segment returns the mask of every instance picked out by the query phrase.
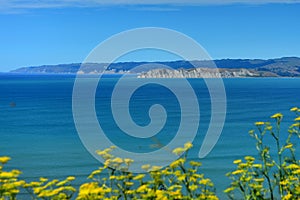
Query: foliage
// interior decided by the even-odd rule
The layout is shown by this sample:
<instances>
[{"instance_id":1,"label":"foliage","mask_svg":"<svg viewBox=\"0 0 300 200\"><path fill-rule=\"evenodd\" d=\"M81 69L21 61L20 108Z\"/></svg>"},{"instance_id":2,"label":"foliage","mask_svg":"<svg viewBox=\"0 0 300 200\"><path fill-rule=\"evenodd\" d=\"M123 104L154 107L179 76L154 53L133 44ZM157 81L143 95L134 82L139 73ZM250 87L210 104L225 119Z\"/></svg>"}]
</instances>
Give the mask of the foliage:
<instances>
[{"instance_id":1,"label":"foliage","mask_svg":"<svg viewBox=\"0 0 300 200\"><path fill-rule=\"evenodd\" d=\"M40 181L27 183L24 186L33 199L50 199L54 200L67 199L71 199L76 190L70 183L71 181L75 180L75 177L70 176L65 179L66 180L60 181L56 179L55 179L51 181L47 181L49 180L43 177L38 180Z\"/></svg>"},{"instance_id":2,"label":"foliage","mask_svg":"<svg viewBox=\"0 0 300 200\"><path fill-rule=\"evenodd\" d=\"M230 199L237 199L239 194L241 195L243 199L276 199L279 195L281 199L300 199L300 185L299 181L300 173L300 160L296 159L294 140L299 140L300 136L300 108L295 107L290 110L296 114L295 123L289 127L287 135L281 137L280 125L284 116L280 113L274 114L271 118L275 120L275 125L273 125L269 122L256 122L257 131L250 131L249 133L256 141L256 148L259 154L259 160L257 160L253 157L247 156L242 160L235 160L236 168L237 169L227 174L227 175L232 181L230 186L225 191L228 195ZM266 137L271 136L275 144L269 146L265 144ZM276 148L272 149L271 150L271 146ZM272 150L276 153L271 153Z\"/></svg>"},{"instance_id":3,"label":"foliage","mask_svg":"<svg viewBox=\"0 0 300 200\"><path fill-rule=\"evenodd\" d=\"M76 200L117 199L161 199L165 200L170 199L218 199L214 191L214 187L211 180L198 173L201 163L194 161L187 162L188 150L193 147L191 143L187 143L182 147L176 148L172 153L182 155L181 158L173 162L167 167L163 168L158 166L145 165L141 167L145 170L145 174L134 174L128 171L133 160L114 157L111 153L113 147L96 152L105 159L104 165L90 174L88 178L90 181L81 185ZM27 183L23 180L19 181L18 177L21 172L16 170L9 172L2 171L4 164L11 158L5 157L0 157L1 169L0 178L0 200L7 199L15 199L21 188L24 188L31 195L32 199L51 199L55 200L66 199L71 199L76 191L70 182L76 177L69 177L62 181L55 179L50 181L45 178L41 178L37 181Z\"/></svg>"},{"instance_id":4,"label":"foliage","mask_svg":"<svg viewBox=\"0 0 300 200\"><path fill-rule=\"evenodd\" d=\"M24 185L25 181L21 180L18 178L21 173L19 170L3 171L3 165L7 163L10 159L11 158L4 156L6 157L0 157L0 200L5 199L16 199L17 194L20 192L19 188Z\"/></svg>"},{"instance_id":5,"label":"foliage","mask_svg":"<svg viewBox=\"0 0 300 200\"><path fill-rule=\"evenodd\" d=\"M218 199L212 181L199 172L201 163L196 161L187 161L188 152L192 147L192 143L186 143L184 147L180 147L173 150L173 153L181 157L165 167L145 165L141 167L146 173L134 174L128 171L134 161L130 159L116 157L112 154L114 147L96 152L105 160L104 165L91 173L88 178L90 180L80 185L78 193L71 183L76 177L68 177L64 180L60 181L56 179L52 180L41 178L37 181L27 183L18 176L22 173L18 170L4 171L4 165L11 159L8 157L0 157L0 200L15 200L20 193L20 189L28 192L33 200L44 199L62 200L71 199L76 196L76 200L91 200L104 199L108 200L127 199L165 200L190 199L207 199L211 200ZM242 159L235 160L236 169L227 175L231 181L230 186L224 191L230 199L275 199L279 197L282 199L300 199L300 185L299 181L300 171L300 160L297 160L295 142L299 140L300 136L300 109L295 107L290 110L296 114L295 122L289 127L287 135L280 135L280 126L283 118L282 114L278 113L272 116L275 121L273 125L269 122L256 122L257 131L250 131L249 135L255 139L258 155L257 159L251 156L246 156ZM266 145L267 137L271 137L275 145Z\"/></svg>"},{"instance_id":6,"label":"foliage","mask_svg":"<svg viewBox=\"0 0 300 200\"><path fill-rule=\"evenodd\" d=\"M218 199L214 192L213 184L210 179L204 178L204 174L198 174L198 168L202 165L198 162L192 161L187 164L186 160L189 149L193 147L191 143L187 143L183 148L178 148L173 151L173 153L183 155L181 158L175 161L165 168L156 166L145 165L141 167L148 173L142 174L133 174L127 171L133 161L134 160L115 157L110 153L114 148L110 148L97 152L105 161L104 166L93 172L89 177L94 182L86 183L80 187L78 199L82 200L93 199L162 199L166 200L171 199ZM100 176L103 174L107 174L110 176Z\"/></svg>"}]
</instances>

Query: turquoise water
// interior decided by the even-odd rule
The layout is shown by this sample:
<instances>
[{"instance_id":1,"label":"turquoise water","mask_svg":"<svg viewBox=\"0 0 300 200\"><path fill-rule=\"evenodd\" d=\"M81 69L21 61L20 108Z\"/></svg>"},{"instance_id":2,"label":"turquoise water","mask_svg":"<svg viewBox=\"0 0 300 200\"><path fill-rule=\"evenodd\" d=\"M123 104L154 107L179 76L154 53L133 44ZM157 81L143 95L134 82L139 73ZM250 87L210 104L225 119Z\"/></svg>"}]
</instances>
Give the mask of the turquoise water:
<instances>
[{"instance_id":1,"label":"turquoise water","mask_svg":"<svg viewBox=\"0 0 300 200\"><path fill-rule=\"evenodd\" d=\"M63 178L72 174L78 177L76 184L83 182L91 171L97 168L100 164L96 159L92 157L82 144L76 131L72 114L72 93L74 80L74 76L49 76L27 75L16 75L0 74L0 155L7 155L13 158L7 166L9 169L18 168L23 171L22 177L29 181L41 176L46 176L50 178ZM288 111L292 106L300 106L300 79L292 78L251 78L247 79L224 79L227 98L227 109L225 125L218 143L210 154L205 158L201 160L203 164L202 171L216 183L217 192L221 195L223 190L229 183L224 174L233 169L232 160L245 155L256 155L254 142L248 135L248 131L254 128L253 122L268 120L270 115L280 111L285 115L283 127L287 127L294 115ZM178 113L178 102L169 90L155 85L149 85L140 89L133 95L130 106L130 110L133 120L141 126L149 124L148 109L152 104L157 103L164 105L166 110L170 114L165 127L154 140L166 145L172 138L178 127L180 113ZM123 135L116 125L111 115L110 104L110 95L114 85L118 79L114 77L102 79L103 83L97 90L96 101L97 116L109 138L119 146L130 151L146 152L153 151L153 140L133 139ZM200 79L189 80L196 93L199 101L201 117L198 133L193 143L195 147L190 154L190 159L196 159L211 117L210 108L211 104L209 94L204 82ZM155 157L151 162L163 160L163 157ZM127 81L138 81L134 78Z\"/></svg>"}]
</instances>

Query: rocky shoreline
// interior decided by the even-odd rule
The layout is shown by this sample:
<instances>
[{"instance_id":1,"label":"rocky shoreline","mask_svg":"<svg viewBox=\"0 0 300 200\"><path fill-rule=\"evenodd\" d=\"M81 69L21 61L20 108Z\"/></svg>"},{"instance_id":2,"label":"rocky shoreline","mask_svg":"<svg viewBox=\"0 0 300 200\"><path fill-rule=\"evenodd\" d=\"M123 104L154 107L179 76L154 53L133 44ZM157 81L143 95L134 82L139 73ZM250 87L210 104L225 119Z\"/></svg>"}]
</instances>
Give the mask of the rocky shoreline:
<instances>
[{"instance_id":1,"label":"rocky shoreline","mask_svg":"<svg viewBox=\"0 0 300 200\"><path fill-rule=\"evenodd\" d=\"M268 73L260 71L244 69L245 68L237 69L231 69L205 68L195 68L191 69L181 69L177 70L171 69L156 69L145 72L138 75L138 78L231 78L258 77L276 77L279 75L272 73Z\"/></svg>"}]
</instances>

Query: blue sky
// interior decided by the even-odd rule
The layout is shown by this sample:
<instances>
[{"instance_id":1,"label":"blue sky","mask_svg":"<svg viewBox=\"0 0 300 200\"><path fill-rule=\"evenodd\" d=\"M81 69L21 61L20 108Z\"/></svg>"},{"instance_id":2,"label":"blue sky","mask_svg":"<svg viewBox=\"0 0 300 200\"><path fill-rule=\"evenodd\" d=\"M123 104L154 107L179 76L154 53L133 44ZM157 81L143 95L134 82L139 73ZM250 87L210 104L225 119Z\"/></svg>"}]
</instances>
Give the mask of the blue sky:
<instances>
[{"instance_id":1,"label":"blue sky","mask_svg":"<svg viewBox=\"0 0 300 200\"><path fill-rule=\"evenodd\" d=\"M0 71L8 71L19 67L49 64L69 63L82 62L91 50L102 41L115 34L130 29L144 27L162 27L176 30L191 37L204 47L213 59L230 58L271 58L287 56L300 56L300 4L295 1L277 1L261 3L248 3L244 1L215 1L207 2L194 0L186 1L175 1L171 4L168 0L162 1L145 1L144 5L139 2L121 0L116 3L111 3L107 0L97 4L97 0L83 2L85 1L71 0L58 1L52 0L39 1L29 0L20 1L12 0L3 0L0 4L0 23L1 27L0 36ZM146 55L141 53L133 56L129 56L126 60L166 60L170 58L165 55Z\"/></svg>"}]
</instances>

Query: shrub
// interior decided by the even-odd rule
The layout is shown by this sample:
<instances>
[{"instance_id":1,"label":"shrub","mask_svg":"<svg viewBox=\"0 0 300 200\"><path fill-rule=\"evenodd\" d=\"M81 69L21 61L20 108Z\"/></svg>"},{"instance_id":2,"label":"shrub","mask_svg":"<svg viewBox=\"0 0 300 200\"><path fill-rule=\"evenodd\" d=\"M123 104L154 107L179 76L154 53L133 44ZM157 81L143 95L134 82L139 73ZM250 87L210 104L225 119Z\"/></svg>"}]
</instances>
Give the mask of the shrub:
<instances>
[{"instance_id":1,"label":"shrub","mask_svg":"<svg viewBox=\"0 0 300 200\"><path fill-rule=\"evenodd\" d=\"M236 165L236 169L226 175L232 180L230 187L229 186L225 191L230 199L236 199L241 196L244 199L277 199L278 195L282 199L300 199L300 185L299 181L300 171L300 160L297 160L295 152L295 146L292 140L299 140L300 136L300 108L295 107L290 110L296 114L295 122L290 126L286 135L281 135L280 125L283 118L281 113L274 114L271 118L275 120L275 124L273 125L269 122L256 122L257 131L249 131L250 136L254 138L256 142L256 148L258 152L259 158L257 161L254 157L248 156L244 157L244 160L241 159L233 161ZM265 138L270 135L274 143L273 145L265 144ZM270 153L271 150L275 151L275 155Z\"/></svg>"},{"instance_id":2,"label":"shrub","mask_svg":"<svg viewBox=\"0 0 300 200\"><path fill-rule=\"evenodd\" d=\"M184 154L181 158L171 163L168 167L164 168L157 166L152 166L148 165L142 166L146 173L144 174L133 174L127 171L133 160L115 157L110 153L114 148L109 148L97 153L105 159L104 166L91 173L89 177L93 182L83 184L80 188L78 199L82 200L95 199L150 199L161 199L166 200L171 199L218 199L215 194L213 184L210 179L205 178L203 174L198 174L198 169L201 165L201 163L193 161L187 163L186 160L189 149L193 147L191 143L187 143L183 148L177 148L172 152L176 154ZM104 176L101 174L107 174L110 176Z\"/></svg>"},{"instance_id":3,"label":"shrub","mask_svg":"<svg viewBox=\"0 0 300 200\"><path fill-rule=\"evenodd\" d=\"M4 164L6 164L10 159L11 158L4 156L6 157L0 157L0 199L16 199L17 194L21 191L19 190L25 183L25 181L21 180L19 180L19 175L22 173L18 170L4 171L3 168Z\"/></svg>"}]
</instances>

